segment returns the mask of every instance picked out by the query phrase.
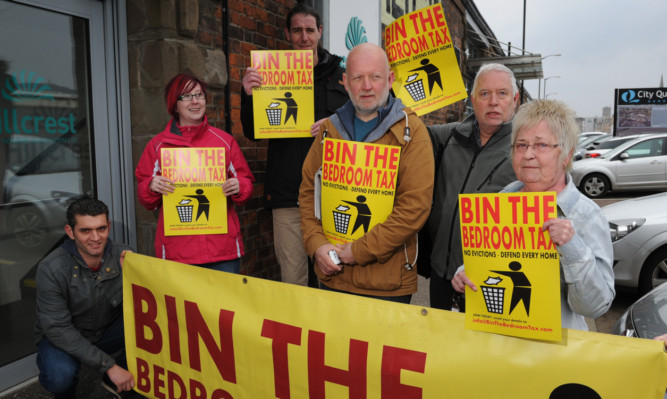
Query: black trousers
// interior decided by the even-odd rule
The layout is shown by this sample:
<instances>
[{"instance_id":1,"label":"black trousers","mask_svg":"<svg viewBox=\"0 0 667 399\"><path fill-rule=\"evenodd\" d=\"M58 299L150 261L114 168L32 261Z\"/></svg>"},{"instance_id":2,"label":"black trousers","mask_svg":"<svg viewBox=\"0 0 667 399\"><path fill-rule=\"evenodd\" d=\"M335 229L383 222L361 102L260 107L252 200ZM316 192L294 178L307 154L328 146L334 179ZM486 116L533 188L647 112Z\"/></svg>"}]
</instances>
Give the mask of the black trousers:
<instances>
[{"instance_id":1,"label":"black trousers","mask_svg":"<svg viewBox=\"0 0 667 399\"><path fill-rule=\"evenodd\" d=\"M432 272L429 280L430 300L430 307L439 309L452 310L452 306L456 301L460 312L465 312L465 302L463 294L459 293L452 288L451 280L446 279L446 277L439 277L436 273Z\"/></svg>"}]
</instances>

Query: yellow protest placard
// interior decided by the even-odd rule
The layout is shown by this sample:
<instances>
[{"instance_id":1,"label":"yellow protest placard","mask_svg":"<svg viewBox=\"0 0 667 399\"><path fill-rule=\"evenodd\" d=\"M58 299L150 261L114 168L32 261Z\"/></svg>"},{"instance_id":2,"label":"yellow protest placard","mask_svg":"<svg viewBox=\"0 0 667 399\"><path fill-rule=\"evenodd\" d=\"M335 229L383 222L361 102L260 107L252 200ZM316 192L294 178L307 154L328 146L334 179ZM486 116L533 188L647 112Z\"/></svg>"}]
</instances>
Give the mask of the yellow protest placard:
<instances>
[{"instance_id":1,"label":"yellow protest placard","mask_svg":"<svg viewBox=\"0 0 667 399\"><path fill-rule=\"evenodd\" d=\"M557 217L556 192L534 193L467 194L459 195L460 222L464 261L466 274L479 289L476 293L466 287L465 297L466 311L466 328L528 338L557 341L561 341L560 292L560 270L558 253L547 232L542 230L543 223L548 219Z\"/></svg>"},{"instance_id":2,"label":"yellow protest placard","mask_svg":"<svg viewBox=\"0 0 667 399\"><path fill-rule=\"evenodd\" d=\"M464 316L458 313L396 303L221 272L130 253L126 257L123 267L125 338L129 371L135 376L136 390L150 398L290 398L294 399L343 398L510 398L515 399L588 397L660 399L667 385L667 358L661 342L564 329L562 342L538 341L464 329Z\"/></svg>"},{"instance_id":3,"label":"yellow protest placard","mask_svg":"<svg viewBox=\"0 0 667 399\"><path fill-rule=\"evenodd\" d=\"M252 67L257 69L262 78L262 85L253 89L253 107L255 131L255 139L269 138L311 137L310 128L314 121L313 54L312 50L302 50L270 51L251 51Z\"/></svg>"},{"instance_id":4,"label":"yellow protest placard","mask_svg":"<svg viewBox=\"0 0 667 399\"><path fill-rule=\"evenodd\" d=\"M384 222L392 211L394 200L401 147L325 138L323 148L322 175L322 199L321 203L323 231L331 243L336 244L350 242L362 237L377 224Z\"/></svg>"},{"instance_id":5,"label":"yellow protest placard","mask_svg":"<svg viewBox=\"0 0 667 399\"><path fill-rule=\"evenodd\" d=\"M392 87L395 94L407 106L420 115L431 112L467 97L465 86L462 79L454 48L441 4L439 2L432 6L426 7L400 17L386 27L384 34L385 40L385 50L396 79Z\"/></svg>"},{"instance_id":6,"label":"yellow protest placard","mask_svg":"<svg viewBox=\"0 0 667 399\"><path fill-rule=\"evenodd\" d=\"M226 179L225 148L200 148L182 147L180 148L161 148L161 161L162 175L175 182L174 192L163 196L163 204L164 226L166 236L213 234L227 234L227 200L223 193L221 186Z\"/></svg>"}]
</instances>

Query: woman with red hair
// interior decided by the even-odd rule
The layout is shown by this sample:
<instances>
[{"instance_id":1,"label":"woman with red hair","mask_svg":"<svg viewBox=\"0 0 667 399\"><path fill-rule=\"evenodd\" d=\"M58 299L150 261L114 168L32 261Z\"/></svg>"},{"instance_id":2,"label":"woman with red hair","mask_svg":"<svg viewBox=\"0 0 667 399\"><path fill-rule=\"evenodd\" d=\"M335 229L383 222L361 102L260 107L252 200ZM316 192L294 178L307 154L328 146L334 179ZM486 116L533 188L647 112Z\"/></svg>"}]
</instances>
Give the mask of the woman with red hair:
<instances>
[{"instance_id":1,"label":"woman with red hair","mask_svg":"<svg viewBox=\"0 0 667 399\"><path fill-rule=\"evenodd\" d=\"M232 135L209 125L205 113L206 109L207 85L196 77L185 74L178 74L165 87L165 98L168 112L172 117L165 129L151 140L146 147L140 159L135 172L138 183L138 198L140 203L149 210L159 210L159 215L155 243L155 255L160 258L229 272L238 273L240 268L240 258L244 253L239 220L233 204L242 205L250 199L254 178L238 145ZM160 153L161 148L190 147L196 148L207 147L224 148L227 178L221 188L227 200L227 214L228 232L223 234L165 236L164 217L162 203L163 195L168 195L174 192L175 182L162 175L162 170ZM199 197L199 213L209 214L207 207L216 205L208 203L202 191L190 197Z\"/></svg>"}]
</instances>

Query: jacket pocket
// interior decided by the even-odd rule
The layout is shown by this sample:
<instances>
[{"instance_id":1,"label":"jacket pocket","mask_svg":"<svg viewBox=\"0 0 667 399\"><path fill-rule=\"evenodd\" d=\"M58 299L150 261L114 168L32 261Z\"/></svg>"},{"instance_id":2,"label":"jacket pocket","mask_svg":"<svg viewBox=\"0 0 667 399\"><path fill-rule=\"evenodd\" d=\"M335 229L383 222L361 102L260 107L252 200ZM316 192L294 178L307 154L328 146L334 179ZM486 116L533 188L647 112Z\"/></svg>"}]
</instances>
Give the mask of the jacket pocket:
<instances>
[{"instance_id":1,"label":"jacket pocket","mask_svg":"<svg viewBox=\"0 0 667 399\"><path fill-rule=\"evenodd\" d=\"M118 307L118 306L122 305L123 297L123 291L122 284L113 284L105 293L106 298L109 304L114 308ZM107 284L111 285L111 282L107 282ZM118 278L120 277L115 277Z\"/></svg>"},{"instance_id":2,"label":"jacket pocket","mask_svg":"<svg viewBox=\"0 0 667 399\"><path fill-rule=\"evenodd\" d=\"M373 264L366 266L354 266L349 268L352 269L352 281L355 286L363 289L389 291L397 290L401 287L402 281L402 273L401 266L391 263L395 261L392 256L389 263L383 264Z\"/></svg>"}]
</instances>

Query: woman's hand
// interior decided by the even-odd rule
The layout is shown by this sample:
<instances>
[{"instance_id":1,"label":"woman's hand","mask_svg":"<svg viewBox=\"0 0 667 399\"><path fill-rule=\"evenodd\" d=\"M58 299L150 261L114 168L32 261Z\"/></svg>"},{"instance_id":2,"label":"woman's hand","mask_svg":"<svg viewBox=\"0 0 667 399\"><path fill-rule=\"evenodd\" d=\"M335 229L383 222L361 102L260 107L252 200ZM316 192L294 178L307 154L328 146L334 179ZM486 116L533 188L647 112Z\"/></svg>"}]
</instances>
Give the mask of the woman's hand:
<instances>
[{"instance_id":1,"label":"woman's hand","mask_svg":"<svg viewBox=\"0 0 667 399\"><path fill-rule=\"evenodd\" d=\"M229 196L238 195L240 192L240 184L238 178L228 178L222 185L223 193L225 196Z\"/></svg>"},{"instance_id":2,"label":"woman's hand","mask_svg":"<svg viewBox=\"0 0 667 399\"><path fill-rule=\"evenodd\" d=\"M563 218L558 218L554 219L550 219L545 222L542 229L544 231L548 231L551 239L553 243L557 246L561 246L569 242L573 237L575 233L574 229L570 220Z\"/></svg>"},{"instance_id":3,"label":"woman's hand","mask_svg":"<svg viewBox=\"0 0 667 399\"><path fill-rule=\"evenodd\" d=\"M151 181L149 185L149 189L154 192L164 195L165 194L169 194L174 192L174 187L175 183L169 179L162 176L154 176Z\"/></svg>"}]
</instances>

